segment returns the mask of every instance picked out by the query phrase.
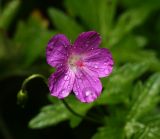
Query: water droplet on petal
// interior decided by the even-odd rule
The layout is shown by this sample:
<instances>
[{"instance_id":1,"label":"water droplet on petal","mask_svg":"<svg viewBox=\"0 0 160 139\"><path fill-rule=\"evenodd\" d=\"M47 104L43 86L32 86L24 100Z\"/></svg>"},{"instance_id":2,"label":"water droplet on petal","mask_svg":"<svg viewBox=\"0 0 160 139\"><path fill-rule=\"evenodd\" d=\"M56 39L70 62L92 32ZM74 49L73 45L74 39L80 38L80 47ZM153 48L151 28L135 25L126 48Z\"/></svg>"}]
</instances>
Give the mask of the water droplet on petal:
<instances>
[{"instance_id":1,"label":"water droplet on petal","mask_svg":"<svg viewBox=\"0 0 160 139\"><path fill-rule=\"evenodd\" d=\"M88 96L92 95L92 92L89 90L85 92L85 96Z\"/></svg>"},{"instance_id":2,"label":"water droplet on petal","mask_svg":"<svg viewBox=\"0 0 160 139\"><path fill-rule=\"evenodd\" d=\"M98 68L98 66L96 65L93 67Z\"/></svg>"},{"instance_id":3,"label":"water droplet on petal","mask_svg":"<svg viewBox=\"0 0 160 139\"><path fill-rule=\"evenodd\" d=\"M88 88L84 88L82 92L85 100L86 102L90 102L94 101L97 97L95 89L91 87L86 87Z\"/></svg>"},{"instance_id":4,"label":"water droplet on petal","mask_svg":"<svg viewBox=\"0 0 160 139\"><path fill-rule=\"evenodd\" d=\"M69 93L68 90L64 89L62 91L61 89L61 93L60 91L58 95L59 98L63 98L67 96L68 96Z\"/></svg>"},{"instance_id":5,"label":"water droplet on petal","mask_svg":"<svg viewBox=\"0 0 160 139\"><path fill-rule=\"evenodd\" d=\"M65 81L69 80L69 76L67 75L64 77L64 80L67 80Z\"/></svg>"},{"instance_id":6,"label":"water droplet on petal","mask_svg":"<svg viewBox=\"0 0 160 139\"><path fill-rule=\"evenodd\" d=\"M106 70L105 68L104 71L107 75L108 71L107 68Z\"/></svg>"},{"instance_id":7,"label":"water droplet on petal","mask_svg":"<svg viewBox=\"0 0 160 139\"><path fill-rule=\"evenodd\" d=\"M67 91L64 90L62 90L61 94L63 94Z\"/></svg>"}]
</instances>

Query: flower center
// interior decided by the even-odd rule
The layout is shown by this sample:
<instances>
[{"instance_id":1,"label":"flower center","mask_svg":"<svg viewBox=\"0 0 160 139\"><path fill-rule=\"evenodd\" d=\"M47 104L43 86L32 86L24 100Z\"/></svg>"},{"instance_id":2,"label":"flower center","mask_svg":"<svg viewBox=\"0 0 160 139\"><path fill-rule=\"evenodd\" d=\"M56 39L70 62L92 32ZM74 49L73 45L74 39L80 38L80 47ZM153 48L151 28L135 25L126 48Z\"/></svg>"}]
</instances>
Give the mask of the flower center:
<instances>
[{"instance_id":1,"label":"flower center","mask_svg":"<svg viewBox=\"0 0 160 139\"><path fill-rule=\"evenodd\" d=\"M69 59L69 65L74 68L80 68L84 66L84 64L80 56L75 55L71 55Z\"/></svg>"}]
</instances>

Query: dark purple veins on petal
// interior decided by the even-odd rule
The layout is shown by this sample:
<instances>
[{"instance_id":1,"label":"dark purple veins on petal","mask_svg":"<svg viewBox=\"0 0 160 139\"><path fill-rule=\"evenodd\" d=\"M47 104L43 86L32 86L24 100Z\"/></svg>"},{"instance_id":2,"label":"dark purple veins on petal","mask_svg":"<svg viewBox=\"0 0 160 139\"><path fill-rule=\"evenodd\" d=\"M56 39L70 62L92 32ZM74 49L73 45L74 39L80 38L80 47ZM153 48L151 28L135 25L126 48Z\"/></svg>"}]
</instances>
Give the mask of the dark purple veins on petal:
<instances>
[{"instance_id":1,"label":"dark purple veins on petal","mask_svg":"<svg viewBox=\"0 0 160 139\"><path fill-rule=\"evenodd\" d=\"M63 98L69 95L73 87L74 79L75 81L75 76L71 70L59 70L57 71L50 76L49 81L49 89L51 93L51 95L55 96L59 98Z\"/></svg>"},{"instance_id":2,"label":"dark purple veins on petal","mask_svg":"<svg viewBox=\"0 0 160 139\"><path fill-rule=\"evenodd\" d=\"M49 79L49 89L51 93L52 96L55 96L61 99L67 97L73 89L73 93L74 92L76 97L82 102L89 103L95 101L97 98L101 93L102 89L102 85L99 78L108 76L112 71L114 62L113 61L112 56L108 49L104 48L99 48L99 46L101 42L101 38L99 34L97 32L93 31L87 31L89 32L85 32L81 33L75 41L73 45L71 45L69 41L65 35L61 34L56 35L52 37L47 46L46 51L46 55L47 63L52 66L56 68L56 72L51 75Z\"/></svg>"},{"instance_id":3,"label":"dark purple veins on petal","mask_svg":"<svg viewBox=\"0 0 160 139\"><path fill-rule=\"evenodd\" d=\"M63 35L61 34L59 34L55 36L50 40L46 49L46 53L47 63L52 66L54 67L58 67L61 64L65 64L66 61L69 54L69 50L71 45L70 44L69 40Z\"/></svg>"},{"instance_id":4,"label":"dark purple veins on petal","mask_svg":"<svg viewBox=\"0 0 160 139\"><path fill-rule=\"evenodd\" d=\"M85 32L81 33L75 41L73 45L75 49L76 50L83 53L84 52L91 50L95 48L99 48L98 47L101 42L101 38L99 34L97 32L93 31L88 31L90 32Z\"/></svg>"}]
</instances>

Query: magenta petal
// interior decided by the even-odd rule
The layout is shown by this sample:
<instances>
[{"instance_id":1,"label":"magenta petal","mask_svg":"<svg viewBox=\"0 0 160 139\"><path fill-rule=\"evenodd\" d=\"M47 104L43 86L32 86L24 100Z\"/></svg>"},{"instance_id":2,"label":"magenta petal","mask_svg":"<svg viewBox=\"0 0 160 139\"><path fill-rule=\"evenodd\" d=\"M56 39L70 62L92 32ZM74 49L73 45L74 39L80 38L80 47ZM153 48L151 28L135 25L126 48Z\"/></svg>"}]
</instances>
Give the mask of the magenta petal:
<instances>
[{"instance_id":1,"label":"magenta petal","mask_svg":"<svg viewBox=\"0 0 160 139\"><path fill-rule=\"evenodd\" d=\"M70 43L68 39L67 39L65 35L61 34L57 34L59 35L56 35L50 40L46 49L46 53L47 63L52 66L54 67L58 67L60 65L64 64L67 59L68 53L68 49L70 49L69 46L70 48Z\"/></svg>"},{"instance_id":2,"label":"magenta petal","mask_svg":"<svg viewBox=\"0 0 160 139\"><path fill-rule=\"evenodd\" d=\"M70 93L73 87L73 82L74 84L75 77L74 73L70 70L65 70L67 71L61 70L56 71L55 73L50 76L49 81L49 89L51 93L52 96L57 96L55 97L62 98L67 97Z\"/></svg>"},{"instance_id":3,"label":"magenta petal","mask_svg":"<svg viewBox=\"0 0 160 139\"><path fill-rule=\"evenodd\" d=\"M88 31L90 32L84 32L80 34L74 43L74 46L73 44L75 51L80 52L85 52L92 49L97 48L101 42L101 38L99 34L97 32L93 31Z\"/></svg>"},{"instance_id":4,"label":"magenta petal","mask_svg":"<svg viewBox=\"0 0 160 139\"><path fill-rule=\"evenodd\" d=\"M84 70L81 70L77 71L74 84L73 89L74 92L77 98L82 102L88 103L92 102L97 99L97 98L100 94L102 90L102 85L99 79L92 74L93 73L88 73L88 72Z\"/></svg>"},{"instance_id":5,"label":"magenta petal","mask_svg":"<svg viewBox=\"0 0 160 139\"><path fill-rule=\"evenodd\" d=\"M84 59L85 67L87 68L99 77L104 77L109 75L112 71L114 62L113 61L112 56L108 49L104 48L98 49L98 48L91 51L86 55L85 55Z\"/></svg>"}]
</instances>

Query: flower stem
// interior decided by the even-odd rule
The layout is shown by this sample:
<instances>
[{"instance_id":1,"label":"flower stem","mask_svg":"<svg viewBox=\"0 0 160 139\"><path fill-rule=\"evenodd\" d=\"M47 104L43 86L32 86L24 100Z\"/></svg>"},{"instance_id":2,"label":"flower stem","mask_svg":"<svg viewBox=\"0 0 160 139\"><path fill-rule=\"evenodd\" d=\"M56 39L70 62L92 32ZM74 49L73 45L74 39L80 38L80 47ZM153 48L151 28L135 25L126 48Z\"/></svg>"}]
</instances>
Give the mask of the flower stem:
<instances>
[{"instance_id":1,"label":"flower stem","mask_svg":"<svg viewBox=\"0 0 160 139\"><path fill-rule=\"evenodd\" d=\"M21 107L25 107L24 106L28 98L28 94L26 86L27 86L27 85L32 79L37 78L42 78L43 80L46 84L47 86L47 81L46 77L42 76L44 75L38 74L34 74L30 76L24 80L22 84L21 89L18 93L17 96L17 102L20 106L21 104Z\"/></svg>"},{"instance_id":2,"label":"flower stem","mask_svg":"<svg viewBox=\"0 0 160 139\"><path fill-rule=\"evenodd\" d=\"M18 100L19 102L17 103L21 104L25 102L23 101L26 101L27 95L27 89L26 87L29 81L30 82L32 79L37 78L42 78L46 85L48 86L46 77L40 74L34 74L30 76L24 80L22 84L21 89L17 95ZM91 117L87 116L80 115L80 114L74 111L64 99L61 100L62 102L69 111L74 115L80 118L88 120L93 122L99 124L103 125L103 122L99 121L101 120L98 121L95 119Z\"/></svg>"},{"instance_id":3,"label":"flower stem","mask_svg":"<svg viewBox=\"0 0 160 139\"><path fill-rule=\"evenodd\" d=\"M74 111L64 99L61 100L62 102L69 111L74 115L78 117L92 122L103 125L103 122L99 121L98 121L95 119L91 117L87 116L80 115L80 114Z\"/></svg>"},{"instance_id":4,"label":"flower stem","mask_svg":"<svg viewBox=\"0 0 160 139\"><path fill-rule=\"evenodd\" d=\"M22 92L25 92L26 90L26 86L28 82L35 78L42 78L47 86L47 81L46 77L40 74L34 74L30 76L23 81L21 89L22 89Z\"/></svg>"}]
</instances>

